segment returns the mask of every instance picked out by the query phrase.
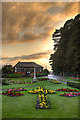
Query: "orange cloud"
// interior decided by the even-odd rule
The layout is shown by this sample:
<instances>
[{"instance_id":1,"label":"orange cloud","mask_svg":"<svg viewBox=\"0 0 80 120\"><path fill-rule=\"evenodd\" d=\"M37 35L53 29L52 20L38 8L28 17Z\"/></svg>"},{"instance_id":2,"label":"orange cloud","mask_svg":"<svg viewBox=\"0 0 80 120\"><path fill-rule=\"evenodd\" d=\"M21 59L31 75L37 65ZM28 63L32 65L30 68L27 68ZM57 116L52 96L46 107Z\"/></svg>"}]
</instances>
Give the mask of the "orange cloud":
<instances>
[{"instance_id":1,"label":"orange cloud","mask_svg":"<svg viewBox=\"0 0 80 120\"><path fill-rule=\"evenodd\" d=\"M45 37L47 38L50 34L50 30L52 33L52 27L54 31L54 27L55 28L63 21L64 21L70 17L71 17L75 16L78 12L78 2L49 2L41 2L43 3L38 2L34 3L24 2L6 2L2 3L2 20L3 18L2 27L2 36L3 44L13 44L32 41L36 42L36 41L41 39ZM34 32L37 31L36 33Z\"/></svg>"},{"instance_id":2,"label":"orange cloud","mask_svg":"<svg viewBox=\"0 0 80 120\"><path fill-rule=\"evenodd\" d=\"M32 60L36 59L47 58L47 54L48 55L53 51L50 50L46 50L48 51L36 53L28 55L17 56L13 57L2 57L2 59L0 59L1 60L5 61L5 60L9 61L22 60ZM45 57L44 58L44 56L45 56Z\"/></svg>"}]
</instances>

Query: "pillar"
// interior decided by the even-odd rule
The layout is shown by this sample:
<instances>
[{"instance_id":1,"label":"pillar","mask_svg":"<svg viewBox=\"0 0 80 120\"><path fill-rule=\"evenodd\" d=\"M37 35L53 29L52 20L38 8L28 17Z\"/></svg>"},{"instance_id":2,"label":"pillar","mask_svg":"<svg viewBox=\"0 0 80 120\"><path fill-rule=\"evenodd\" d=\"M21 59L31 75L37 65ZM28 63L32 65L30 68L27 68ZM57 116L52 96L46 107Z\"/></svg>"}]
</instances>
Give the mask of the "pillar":
<instances>
[{"instance_id":1,"label":"pillar","mask_svg":"<svg viewBox=\"0 0 80 120\"><path fill-rule=\"evenodd\" d=\"M33 81L37 81L36 76L36 68L34 68L34 77Z\"/></svg>"}]
</instances>

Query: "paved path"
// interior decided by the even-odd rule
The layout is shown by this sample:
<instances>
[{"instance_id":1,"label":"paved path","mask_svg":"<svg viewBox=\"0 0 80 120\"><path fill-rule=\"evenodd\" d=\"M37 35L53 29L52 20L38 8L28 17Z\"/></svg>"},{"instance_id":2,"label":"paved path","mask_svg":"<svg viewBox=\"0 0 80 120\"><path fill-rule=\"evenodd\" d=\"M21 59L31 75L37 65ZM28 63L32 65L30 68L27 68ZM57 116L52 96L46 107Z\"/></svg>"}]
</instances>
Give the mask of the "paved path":
<instances>
[{"instance_id":1,"label":"paved path","mask_svg":"<svg viewBox=\"0 0 80 120\"><path fill-rule=\"evenodd\" d=\"M60 76L57 76L53 74L48 75L48 78L51 79L56 79L56 80L60 79Z\"/></svg>"},{"instance_id":2,"label":"paved path","mask_svg":"<svg viewBox=\"0 0 80 120\"><path fill-rule=\"evenodd\" d=\"M48 75L49 80L50 79L61 80L61 79L65 81L73 81L65 78L67 77L62 76L58 76L53 74L52 74Z\"/></svg>"},{"instance_id":3,"label":"paved path","mask_svg":"<svg viewBox=\"0 0 80 120\"><path fill-rule=\"evenodd\" d=\"M73 81L65 78L67 77L62 76L58 76L53 74L49 74L48 77L50 79L54 79L59 81L65 84L67 84L67 81ZM60 80L65 80L63 81ZM65 82L64 83L64 81L65 81Z\"/></svg>"}]
</instances>

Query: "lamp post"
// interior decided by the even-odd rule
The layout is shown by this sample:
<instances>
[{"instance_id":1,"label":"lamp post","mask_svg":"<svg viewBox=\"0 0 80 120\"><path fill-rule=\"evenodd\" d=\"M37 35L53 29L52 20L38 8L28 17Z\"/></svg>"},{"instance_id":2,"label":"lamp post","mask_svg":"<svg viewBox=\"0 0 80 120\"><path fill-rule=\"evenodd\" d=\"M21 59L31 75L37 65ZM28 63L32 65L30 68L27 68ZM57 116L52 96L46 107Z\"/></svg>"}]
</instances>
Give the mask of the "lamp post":
<instances>
[{"instance_id":1,"label":"lamp post","mask_svg":"<svg viewBox=\"0 0 80 120\"><path fill-rule=\"evenodd\" d=\"M34 66L34 77L33 82L37 81L36 76L36 68Z\"/></svg>"}]
</instances>

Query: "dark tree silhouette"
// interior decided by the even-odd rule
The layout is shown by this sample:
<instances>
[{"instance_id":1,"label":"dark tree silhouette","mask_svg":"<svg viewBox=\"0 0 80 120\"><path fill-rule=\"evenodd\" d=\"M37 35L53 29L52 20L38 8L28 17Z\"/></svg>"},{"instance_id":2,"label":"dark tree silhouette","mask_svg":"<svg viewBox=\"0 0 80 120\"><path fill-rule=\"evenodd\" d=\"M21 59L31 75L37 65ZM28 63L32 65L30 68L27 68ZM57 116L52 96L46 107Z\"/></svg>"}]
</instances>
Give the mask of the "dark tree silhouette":
<instances>
[{"instance_id":1,"label":"dark tree silhouette","mask_svg":"<svg viewBox=\"0 0 80 120\"><path fill-rule=\"evenodd\" d=\"M79 75L80 67L80 60L79 62L80 54L80 48L79 50L80 42L80 14L79 14L73 19L71 19L65 22L64 26L57 30L56 29L52 36L52 40L54 40L54 54L51 54L50 57L50 64L52 67L52 71L53 69L54 74L58 74L62 73L63 75L63 73L67 75Z\"/></svg>"}]
</instances>

